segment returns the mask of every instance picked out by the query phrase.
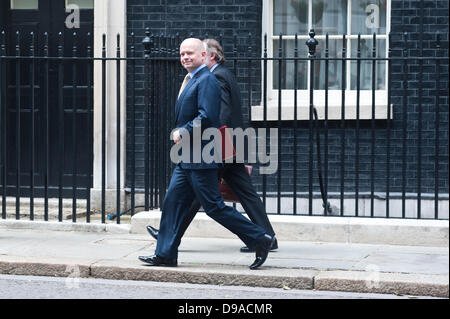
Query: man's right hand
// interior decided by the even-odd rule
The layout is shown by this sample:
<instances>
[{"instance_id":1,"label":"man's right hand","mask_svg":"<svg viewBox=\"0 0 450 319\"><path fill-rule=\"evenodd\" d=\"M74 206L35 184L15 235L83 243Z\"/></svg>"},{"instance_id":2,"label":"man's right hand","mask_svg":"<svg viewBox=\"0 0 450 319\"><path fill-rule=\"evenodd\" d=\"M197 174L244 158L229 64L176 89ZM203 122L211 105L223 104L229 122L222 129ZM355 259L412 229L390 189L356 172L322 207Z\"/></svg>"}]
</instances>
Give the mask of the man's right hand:
<instances>
[{"instance_id":1,"label":"man's right hand","mask_svg":"<svg viewBox=\"0 0 450 319\"><path fill-rule=\"evenodd\" d=\"M179 132L179 130L175 130L173 133L172 138L174 142L174 143L178 144L181 143L181 136Z\"/></svg>"}]
</instances>

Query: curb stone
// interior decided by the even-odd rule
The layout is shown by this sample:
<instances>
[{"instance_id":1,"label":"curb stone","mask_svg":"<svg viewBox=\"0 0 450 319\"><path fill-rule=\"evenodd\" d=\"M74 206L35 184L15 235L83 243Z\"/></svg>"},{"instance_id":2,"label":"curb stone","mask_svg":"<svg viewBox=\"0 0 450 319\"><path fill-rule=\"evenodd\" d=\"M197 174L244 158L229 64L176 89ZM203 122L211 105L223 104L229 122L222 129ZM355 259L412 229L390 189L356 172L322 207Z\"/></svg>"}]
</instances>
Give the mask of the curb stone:
<instances>
[{"instance_id":1,"label":"curb stone","mask_svg":"<svg viewBox=\"0 0 450 319\"><path fill-rule=\"evenodd\" d=\"M292 269L266 268L255 271L239 266L180 264L178 268L166 267L154 267L139 265L132 261L94 260L67 260L31 257L0 256L0 274L63 277L73 277L74 273L83 278L168 282L233 286L242 286L272 288L282 288L286 286L292 289L307 290L343 291L350 292L391 294L449 298L449 275L428 275L406 274L380 273L374 274L369 272L347 271L319 271L304 269Z\"/></svg>"},{"instance_id":2,"label":"curb stone","mask_svg":"<svg viewBox=\"0 0 450 319\"><path fill-rule=\"evenodd\" d=\"M449 275L443 275L406 274L400 273L382 273L351 271L328 271L326 272L320 272L314 279L314 288L318 290L325 290L370 293L378 293L402 295L429 296L449 298Z\"/></svg>"}]
</instances>

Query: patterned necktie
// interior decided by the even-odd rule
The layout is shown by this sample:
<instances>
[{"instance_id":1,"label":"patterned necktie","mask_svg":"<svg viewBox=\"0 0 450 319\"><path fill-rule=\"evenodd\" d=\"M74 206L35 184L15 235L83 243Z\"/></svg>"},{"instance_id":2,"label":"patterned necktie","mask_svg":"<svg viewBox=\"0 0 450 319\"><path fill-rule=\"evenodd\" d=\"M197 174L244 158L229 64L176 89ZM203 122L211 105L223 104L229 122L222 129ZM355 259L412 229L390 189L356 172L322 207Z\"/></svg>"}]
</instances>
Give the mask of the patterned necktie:
<instances>
[{"instance_id":1,"label":"patterned necktie","mask_svg":"<svg viewBox=\"0 0 450 319\"><path fill-rule=\"evenodd\" d=\"M189 72L185 77L182 84L178 95L179 98L181 94L187 85L187 84L190 79L190 77Z\"/></svg>"}]
</instances>

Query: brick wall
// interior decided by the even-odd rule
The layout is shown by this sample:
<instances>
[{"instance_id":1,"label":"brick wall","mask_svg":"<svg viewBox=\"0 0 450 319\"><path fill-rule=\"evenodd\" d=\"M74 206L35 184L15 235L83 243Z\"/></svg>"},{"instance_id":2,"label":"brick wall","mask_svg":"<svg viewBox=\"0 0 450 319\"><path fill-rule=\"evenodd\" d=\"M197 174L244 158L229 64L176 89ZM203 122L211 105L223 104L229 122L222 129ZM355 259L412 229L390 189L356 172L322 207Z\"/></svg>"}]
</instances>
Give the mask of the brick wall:
<instances>
[{"instance_id":1,"label":"brick wall","mask_svg":"<svg viewBox=\"0 0 450 319\"><path fill-rule=\"evenodd\" d=\"M162 34L173 35L178 34L180 40L190 36L202 38L206 36L220 39L227 57L235 56L234 50L239 57L245 56L251 46L253 55L261 56L261 21L262 11L261 0L128 0L128 34L134 31L136 38L136 56L142 56L144 47L140 44L145 34L146 28L150 28L152 35L158 35ZM137 100L136 107L137 114L136 143L137 154L136 171L136 182L139 188L143 186L144 162L143 148L144 136L143 122L144 96L143 90L144 85L143 74L144 68L138 66L136 89ZM247 63L239 62L238 79L244 93L247 88ZM256 79L261 77L257 68L252 75L255 92L257 88ZM129 176L131 163L127 163L127 181L131 180ZM230 61L228 66L234 70L234 62ZM130 114L128 114L128 127L131 127ZM248 121L248 111L246 107L244 115ZM129 128L127 139L130 140L131 131ZM132 102L128 93L128 104ZM179 79L180 86L184 74ZM251 44L248 37L251 32ZM130 149L130 143L127 143L128 149ZM129 82L128 89L132 86ZM243 100L246 106L247 101ZM180 74L184 72L180 70Z\"/></svg>"},{"instance_id":2,"label":"brick wall","mask_svg":"<svg viewBox=\"0 0 450 319\"><path fill-rule=\"evenodd\" d=\"M237 35L237 51L240 58L248 55L250 45L252 54L261 57L261 17L262 9L260 0L128 0L128 31L136 34L138 56L142 51L141 41L147 27L155 34L165 33L170 34L179 33L181 39L190 35L198 37L209 36L219 38L221 34L226 56L233 56L234 36ZM419 78L422 74L422 156L421 193L434 193L434 183L436 69L435 61L425 61L421 71L417 60L411 60L408 64L407 112L406 192L418 192L418 169L417 154L419 121L418 116ZM421 51L419 39L423 38L423 56L448 56L448 1L424 1L423 16L423 31L420 26L420 1L408 1L392 0L391 23L393 56L402 56L404 47L403 32L408 32L408 55L415 56ZM302 123L295 133L292 122L285 122L280 132L282 144L281 170L281 192L293 192L293 136L297 136L298 150L297 191L308 192L309 140L309 123ZM391 126L390 192L402 192L402 162L404 75L401 60L392 63L391 90L394 116ZM439 192L448 193L448 63L443 61L441 71L439 110ZM341 123L331 121L329 132L328 184L330 192L339 192L341 180ZM372 132L370 121L360 121L359 192L370 192ZM375 149L374 184L376 192L384 192L386 188L386 149L387 121L378 119L375 124ZM355 166L356 122L346 121L345 140L344 192L355 191ZM238 80L241 86L244 117L248 124L247 71L248 64L244 61L237 65ZM252 78L253 104L257 104L261 89L260 84L261 71L258 65L252 65ZM143 186L143 153L139 151L137 155L137 184ZM141 119L137 124L136 134L138 151L143 149L143 125ZM276 191L278 175L268 176L268 191ZM141 91L137 90L137 112L142 112L144 100ZM441 32L441 51L436 50L436 31ZM314 192L319 191L317 173L315 169L314 174ZM253 180L260 191L262 180L257 174ZM139 88L143 87L142 74L137 74ZM232 60L229 66L234 69ZM316 168L316 161L312 164Z\"/></svg>"},{"instance_id":3,"label":"brick wall","mask_svg":"<svg viewBox=\"0 0 450 319\"><path fill-rule=\"evenodd\" d=\"M423 152L422 165L422 180L423 192L434 192L435 117L436 111L436 60L424 61L422 71L417 60L408 62L408 88L406 106L407 104L407 124L409 128L407 136L408 155L407 160L408 191L417 193L417 154L419 118L419 82L422 75L422 141ZM448 56L448 50L449 2L425 0L422 5L420 1L405 1L393 0L391 13L392 51L392 56L402 56L405 46L403 33L407 31L407 55L416 56L420 55L421 39L424 57ZM448 193L448 120L448 60L441 65L439 109L440 113L439 122L439 190L444 193ZM400 164L399 147L402 136L401 132L403 113L402 107L404 100L403 80L404 76L402 62L393 62L392 69L392 102L394 106L394 116L392 137L393 139L392 148L395 155L392 162L394 185L399 175L398 162ZM439 51L436 46L437 32L441 32L441 48ZM423 25L421 28L421 19L423 19Z\"/></svg>"}]
</instances>

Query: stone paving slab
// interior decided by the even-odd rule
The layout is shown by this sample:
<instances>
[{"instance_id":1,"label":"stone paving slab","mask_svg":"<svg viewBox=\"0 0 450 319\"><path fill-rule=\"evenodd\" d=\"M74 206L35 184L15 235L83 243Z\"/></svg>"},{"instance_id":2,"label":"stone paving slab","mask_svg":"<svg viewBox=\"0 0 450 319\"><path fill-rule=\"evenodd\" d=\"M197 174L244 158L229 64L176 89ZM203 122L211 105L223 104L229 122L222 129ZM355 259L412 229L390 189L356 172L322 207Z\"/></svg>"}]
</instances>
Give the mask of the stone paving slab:
<instances>
[{"instance_id":1,"label":"stone paving slab","mask_svg":"<svg viewBox=\"0 0 450 319\"><path fill-rule=\"evenodd\" d=\"M262 268L254 272L247 267L253 262L254 254L249 253L245 254L238 252L243 243L237 239L187 237L183 239L179 249L178 268L154 267L148 266L137 260L137 256L153 254L156 242L146 234L99 232L59 231L39 229L16 229L0 228L0 274L68 277L73 276L111 279L144 280L211 284L222 285L236 285L279 288L285 286L294 289L310 289L433 296L448 298L449 270L449 247L398 246L363 244L306 242L279 240L279 249L271 254Z\"/></svg>"}]
</instances>

